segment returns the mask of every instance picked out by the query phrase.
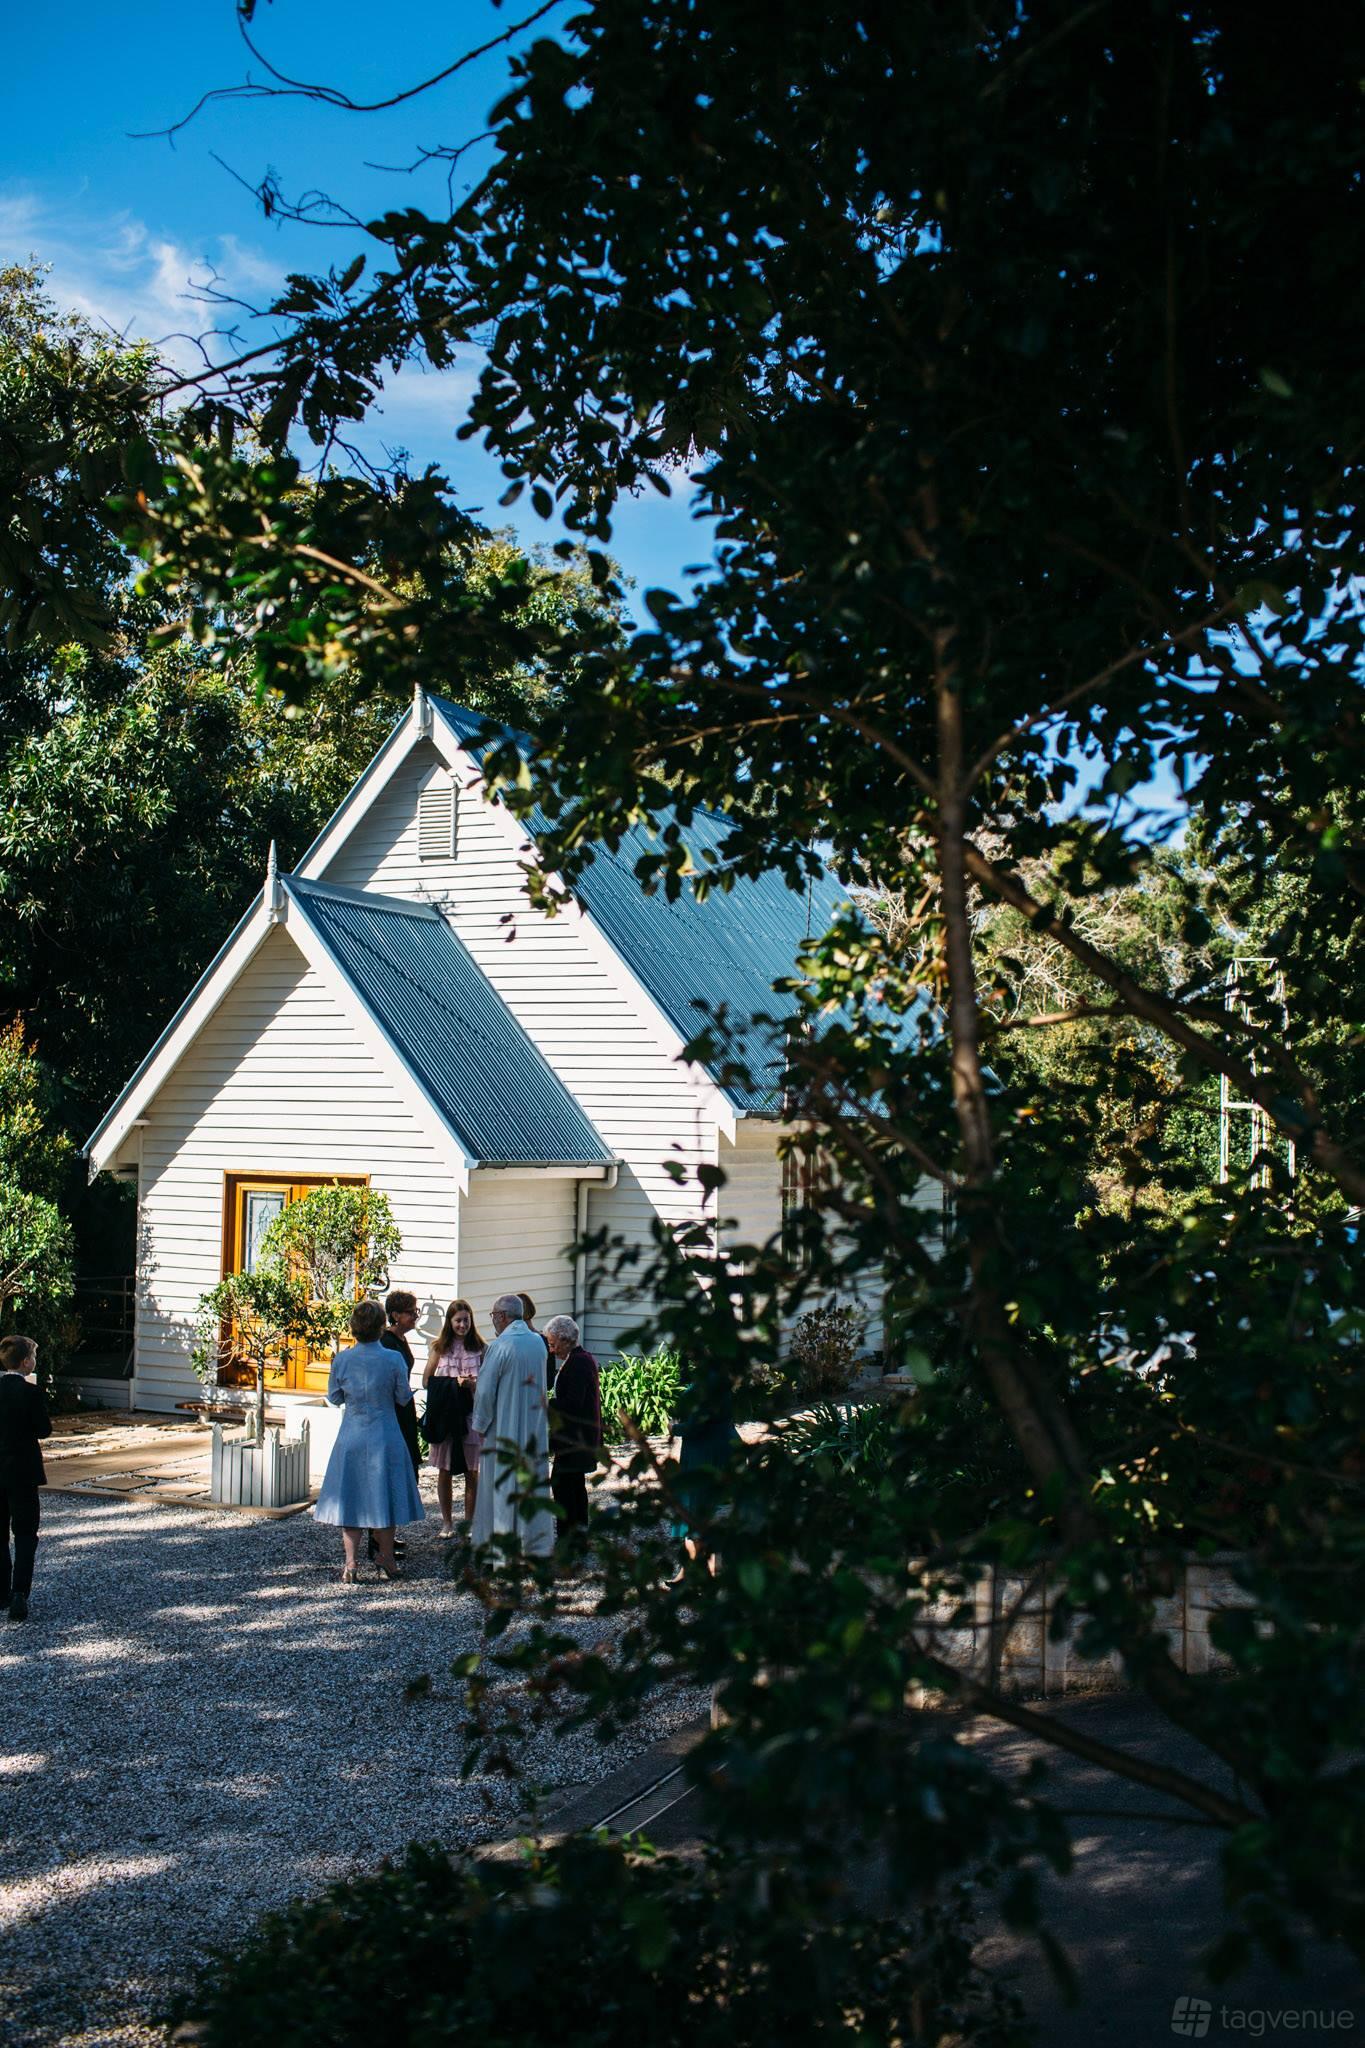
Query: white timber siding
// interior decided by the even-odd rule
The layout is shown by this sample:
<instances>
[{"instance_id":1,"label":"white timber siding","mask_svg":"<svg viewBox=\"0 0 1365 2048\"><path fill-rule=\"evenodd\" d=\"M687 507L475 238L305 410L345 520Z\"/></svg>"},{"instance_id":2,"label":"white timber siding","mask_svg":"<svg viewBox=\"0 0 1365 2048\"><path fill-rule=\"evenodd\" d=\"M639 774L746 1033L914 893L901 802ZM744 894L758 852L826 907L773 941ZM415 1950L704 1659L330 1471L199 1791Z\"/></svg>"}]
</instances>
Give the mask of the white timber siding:
<instances>
[{"instance_id":1,"label":"white timber siding","mask_svg":"<svg viewBox=\"0 0 1365 2048\"><path fill-rule=\"evenodd\" d=\"M721 1143L719 1162L729 1176L720 1197L722 1215L731 1221L724 1238L731 1245L763 1246L780 1231L782 1222L782 1163L778 1155L778 1142L790 1127L772 1121L749 1119L737 1125L735 1144ZM884 1342L882 1273L880 1267L872 1267L859 1276L858 1286L840 1291L837 1300L860 1307L865 1317L863 1349L878 1351ZM938 1186L926 1180L917 1191L915 1201L938 1207Z\"/></svg>"},{"instance_id":2,"label":"white timber siding","mask_svg":"<svg viewBox=\"0 0 1365 2048\"><path fill-rule=\"evenodd\" d=\"M574 912L550 918L527 903L516 848L478 789L461 785L457 856L448 861L420 861L416 842L419 793L445 771L433 746L415 748L317 880L436 903L547 1061L622 1163L617 1186L589 1196L589 1225L635 1244L647 1244L655 1217L675 1225L700 1215L700 1193L693 1181L681 1189L664 1168L669 1161L688 1169L717 1160L718 1128L700 1087L659 1042L656 1034L585 937ZM583 1319L585 1344L604 1356L620 1348L621 1335L642 1315L641 1298L624 1282L605 1280Z\"/></svg>"},{"instance_id":3,"label":"white timber siding","mask_svg":"<svg viewBox=\"0 0 1365 2048\"><path fill-rule=\"evenodd\" d=\"M725 1236L728 1243L762 1247L780 1231L782 1220L782 1166L776 1151L782 1127L772 1121L747 1119L737 1124L734 1145L722 1141L718 1163L728 1176L718 1199L722 1217L731 1221Z\"/></svg>"},{"instance_id":4,"label":"white timber siding","mask_svg":"<svg viewBox=\"0 0 1365 2048\"><path fill-rule=\"evenodd\" d=\"M289 1177L362 1176L390 1199L404 1246L390 1281L444 1305L458 1269L458 1194L449 1168L329 989L281 928L271 934L148 1106L142 1140L136 1340L136 1404L162 1412L202 1391L191 1364L192 1333L199 1297L221 1278L226 1173L254 1172Z\"/></svg>"},{"instance_id":5,"label":"white timber siding","mask_svg":"<svg viewBox=\"0 0 1365 2048\"><path fill-rule=\"evenodd\" d=\"M417 824L418 798L427 789L451 787L451 773L430 741L419 744L372 801L323 874L313 879L402 898L440 901L449 885L455 862L419 859ZM476 792L459 791L461 832L474 806L482 801Z\"/></svg>"},{"instance_id":6,"label":"white timber siding","mask_svg":"<svg viewBox=\"0 0 1365 2048\"><path fill-rule=\"evenodd\" d=\"M866 1318L863 1349L876 1352L883 1349L889 1342L885 1318L885 1287L882 1267L874 1266L863 1270L856 1288L849 1290L844 1298L857 1303L862 1309ZM914 1209L929 1212L938 1218L942 1212L942 1193L939 1183L926 1176L916 1186L909 1205ZM920 1240L931 1255L937 1256L941 1241L935 1233ZM911 1334L903 1331L897 1345L893 1330L891 1340L898 1350L911 1340ZM889 1362L893 1366L899 1361L893 1357Z\"/></svg>"},{"instance_id":7,"label":"white timber siding","mask_svg":"<svg viewBox=\"0 0 1365 2048\"><path fill-rule=\"evenodd\" d=\"M567 1254L575 1235L575 1181L561 1178L505 1176L492 1169L471 1173L469 1194L461 1199L459 1293L470 1300L480 1332L491 1341L491 1303L502 1293L525 1292L535 1301L539 1329L551 1315L573 1313L573 1264Z\"/></svg>"}]
</instances>

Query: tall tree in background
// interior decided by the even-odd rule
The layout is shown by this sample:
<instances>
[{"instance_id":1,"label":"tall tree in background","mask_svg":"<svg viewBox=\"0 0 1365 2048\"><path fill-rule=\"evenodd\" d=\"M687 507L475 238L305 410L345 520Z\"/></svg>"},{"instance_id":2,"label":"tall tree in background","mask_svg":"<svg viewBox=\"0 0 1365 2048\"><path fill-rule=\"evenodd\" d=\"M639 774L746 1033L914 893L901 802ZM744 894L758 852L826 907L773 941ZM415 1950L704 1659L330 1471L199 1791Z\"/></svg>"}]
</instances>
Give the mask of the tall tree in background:
<instances>
[{"instance_id":1,"label":"tall tree in background","mask_svg":"<svg viewBox=\"0 0 1365 2048\"><path fill-rule=\"evenodd\" d=\"M21 1331L37 1340L45 1353L60 1355L70 1336L72 1231L58 1204L71 1146L44 1118L44 1079L36 1056L17 1023L0 1033L0 1336ZM49 1354L41 1359L43 1371L49 1371L57 1359Z\"/></svg>"},{"instance_id":2,"label":"tall tree in background","mask_svg":"<svg viewBox=\"0 0 1365 2048\"><path fill-rule=\"evenodd\" d=\"M404 702L378 675L335 663L303 705L289 705L261 679L250 635L270 604L229 591L211 611L134 589L135 566L109 501L144 469L157 435L172 426L152 394L156 368L148 349L115 348L86 323L55 308L32 270L0 275L0 387L7 401L0 463L0 871L0 1021L22 1017L36 1040L60 1123L79 1139L146 1049L258 888L272 840L287 865L301 854L379 745ZM524 722L564 689L565 670L546 653L590 611L608 633L617 629L583 562L530 557L513 538L448 516L434 533L440 554L425 576L485 607L501 592L506 635L440 679L476 707ZM356 481L314 481L253 451L242 462L248 481L267 469L296 520L317 529L333 507L353 540L360 507L381 532L385 509L403 501L404 479L382 489ZM407 592L421 602L424 565L397 563Z\"/></svg>"}]
</instances>

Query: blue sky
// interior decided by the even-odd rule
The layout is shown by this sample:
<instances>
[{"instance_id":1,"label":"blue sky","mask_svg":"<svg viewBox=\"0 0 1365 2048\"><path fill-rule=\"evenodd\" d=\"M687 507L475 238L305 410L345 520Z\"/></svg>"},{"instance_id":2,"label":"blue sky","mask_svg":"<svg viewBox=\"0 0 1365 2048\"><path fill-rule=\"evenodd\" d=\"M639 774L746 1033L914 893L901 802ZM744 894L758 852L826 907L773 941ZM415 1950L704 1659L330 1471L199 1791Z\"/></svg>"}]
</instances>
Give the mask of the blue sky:
<instances>
[{"instance_id":1,"label":"blue sky","mask_svg":"<svg viewBox=\"0 0 1365 2048\"><path fill-rule=\"evenodd\" d=\"M265 219L253 189L269 172L289 199L322 190L363 220L396 205L444 202L445 174L432 166L413 174L374 167L410 164L417 149L476 137L505 87L507 55L498 50L414 102L374 115L347 114L298 98L215 101L170 140L160 135L208 91L265 76L239 38L233 0L143 0L137 9L112 9L106 0L68 0L57 21L47 9L11 4L0 30L0 263L35 258L50 265L53 296L124 333L160 341L169 357L191 361L185 338L222 320L201 299L208 283L257 305L267 302L287 271L343 264L358 242L354 230ZM501 8L476 0L259 0L253 34L273 65L296 78L323 81L359 100L379 99L410 86L530 12L534 0ZM406 447L416 467L432 461L452 477L463 505L496 524L514 524L526 543L558 536L522 502L506 514L496 507L503 479L476 444L454 440L477 361L472 354L445 376L405 373L392 383L369 430L375 447ZM685 568L710 556L710 529L692 518L685 479L668 501L651 492L619 506L612 546L640 596L651 586L682 587ZM1166 771L1134 798L1139 808L1169 806L1177 793Z\"/></svg>"},{"instance_id":2,"label":"blue sky","mask_svg":"<svg viewBox=\"0 0 1365 2048\"><path fill-rule=\"evenodd\" d=\"M353 231L266 220L252 190L269 171L288 197L322 189L364 220L398 204L443 203L446 179L440 170L409 175L366 167L411 162L417 146L456 143L479 133L506 84L506 51L496 52L416 101L377 116L346 114L299 98L216 102L170 140L139 138L179 120L204 92L263 75L238 36L233 0L143 0L137 9L112 9L105 0L68 0L57 24L45 8L13 6L0 27L0 262L36 258L50 265L53 296L120 330L164 342L168 355L190 361L184 340L223 319L195 297L209 283L255 304L267 301L287 271L342 264L358 241ZM275 65L293 76L335 84L357 100L381 98L417 82L531 11L532 1L499 9L482 0L261 0L252 34ZM503 479L478 447L453 438L476 366L473 356L444 376L404 374L389 389L371 431L375 445L408 448L416 466L434 461L453 478L463 504L497 524L514 523L526 542L557 536L528 509L497 510ZM652 493L621 506L612 547L640 592L654 584L680 588L685 567L710 555L709 533L691 520L685 481L670 501Z\"/></svg>"}]
</instances>

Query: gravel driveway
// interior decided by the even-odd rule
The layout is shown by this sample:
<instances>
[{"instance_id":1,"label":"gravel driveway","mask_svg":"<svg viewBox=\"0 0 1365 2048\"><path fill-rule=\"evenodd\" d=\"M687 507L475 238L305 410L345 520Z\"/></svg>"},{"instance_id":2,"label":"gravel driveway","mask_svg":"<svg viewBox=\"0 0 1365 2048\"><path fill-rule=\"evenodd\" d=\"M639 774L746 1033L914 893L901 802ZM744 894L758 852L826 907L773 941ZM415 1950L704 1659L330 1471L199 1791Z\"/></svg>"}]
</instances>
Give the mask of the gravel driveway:
<instances>
[{"instance_id":1,"label":"gravel driveway","mask_svg":"<svg viewBox=\"0 0 1365 2048\"><path fill-rule=\"evenodd\" d=\"M461 1780L458 1699L403 1700L406 1681L425 1671L440 1681L454 1655L477 1646L481 1610L443 1577L435 1520L409 1533L409 1577L401 1584L339 1584L340 1538L305 1515L282 1521L49 1493L30 1621L0 1627L0 2042L31 2048L160 2042L156 2016L202 1950L248 1929L260 1911L373 1863L416 1836L464 1846L506 1833L518 1801L502 1778ZM705 1710L695 1693L661 1698L649 1721L605 1751L587 1734L545 1743L530 1761L541 1781L561 1787L593 1779ZM599 1637L602 1624L583 1619L584 1636Z\"/></svg>"}]
</instances>

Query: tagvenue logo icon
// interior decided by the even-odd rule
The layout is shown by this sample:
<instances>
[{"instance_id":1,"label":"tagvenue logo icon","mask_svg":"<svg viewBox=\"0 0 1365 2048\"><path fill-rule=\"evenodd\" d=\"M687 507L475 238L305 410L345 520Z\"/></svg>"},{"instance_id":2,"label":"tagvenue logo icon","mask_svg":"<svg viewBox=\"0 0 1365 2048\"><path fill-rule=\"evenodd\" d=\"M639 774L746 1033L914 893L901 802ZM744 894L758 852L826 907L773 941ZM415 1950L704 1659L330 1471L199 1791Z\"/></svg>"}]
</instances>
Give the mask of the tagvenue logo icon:
<instances>
[{"instance_id":1,"label":"tagvenue logo icon","mask_svg":"<svg viewBox=\"0 0 1365 2048\"><path fill-rule=\"evenodd\" d=\"M1210 2001L1194 1996L1182 1996L1175 1999L1171 2020L1171 2032L1177 2036L1193 2039L1202 2039L1209 2033L1213 2009Z\"/></svg>"}]
</instances>

